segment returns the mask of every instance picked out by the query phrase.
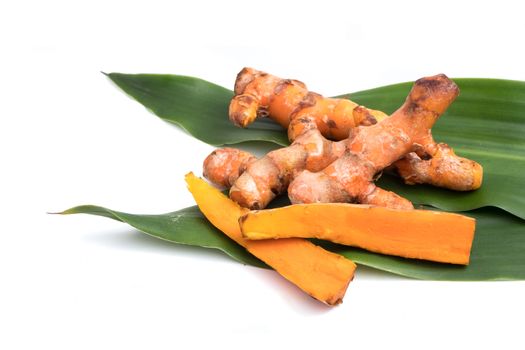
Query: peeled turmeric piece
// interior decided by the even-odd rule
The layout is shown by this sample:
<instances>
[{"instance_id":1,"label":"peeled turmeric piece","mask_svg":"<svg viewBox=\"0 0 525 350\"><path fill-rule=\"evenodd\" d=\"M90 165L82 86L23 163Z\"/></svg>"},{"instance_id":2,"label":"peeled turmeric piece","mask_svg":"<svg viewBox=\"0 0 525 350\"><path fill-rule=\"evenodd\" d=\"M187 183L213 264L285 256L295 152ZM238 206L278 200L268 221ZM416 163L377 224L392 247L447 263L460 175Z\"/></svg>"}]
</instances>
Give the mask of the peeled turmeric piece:
<instances>
[{"instance_id":1,"label":"peeled turmeric piece","mask_svg":"<svg viewBox=\"0 0 525 350\"><path fill-rule=\"evenodd\" d=\"M289 239L289 237L314 238L331 241L340 244L358 247L379 253L446 263L468 265L475 229L475 219L466 216L450 213L425 210L399 210L373 206L337 203L318 203L293 205L280 208L248 212L240 220L242 234L245 238L255 240L277 241L269 238Z\"/></svg>"},{"instance_id":2,"label":"peeled turmeric piece","mask_svg":"<svg viewBox=\"0 0 525 350\"><path fill-rule=\"evenodd\" d=\"M347 138L351 130L359 126L368 126L373 125L387 117L386 113L368 109L349 100L345 99L326 98L316 93L309 92L305 84L296 80L284 79L250 68L244 68L237 76L234 91L235 95L230 104L229 113L230 120L235 124L242 127L246 127L258 117L270 117L288 130L288 134L291 141L295 140L296 136L301 134L301 124L297 123L294 128L290 126L293 120L307 116L314 119L322 135L330 139L339 140ZM478 163L465 158L459 157L444 143L436 143L429 132L428 137L410 155L410 159L394 163L392 168L397 169L399 174L407 184L425 183L454 190L463 191L473 190L480 187L482 176L482 168Z\"/></svg>"},{"instance_id":3,"label":"peeled turmeric piece","mask_svg":"<svg viewBox=\"0 0 525 350\"><path fill-rule=\"evenodd\" d=\"M273 268L281 275L317 300L330 305L336 305L342 301L349 283L353 278L356 265L351 261L337 254L325 250L304 239L294 238L266 241L251 241L244 238L241 233L239 223L239 218L248 213L248 209L243 208L225 196L219 191L192 173L185 175L188 187L201 211L212 224L236 242L247 249L250 253L257 257Z\"/></svg>"}]
</instances>

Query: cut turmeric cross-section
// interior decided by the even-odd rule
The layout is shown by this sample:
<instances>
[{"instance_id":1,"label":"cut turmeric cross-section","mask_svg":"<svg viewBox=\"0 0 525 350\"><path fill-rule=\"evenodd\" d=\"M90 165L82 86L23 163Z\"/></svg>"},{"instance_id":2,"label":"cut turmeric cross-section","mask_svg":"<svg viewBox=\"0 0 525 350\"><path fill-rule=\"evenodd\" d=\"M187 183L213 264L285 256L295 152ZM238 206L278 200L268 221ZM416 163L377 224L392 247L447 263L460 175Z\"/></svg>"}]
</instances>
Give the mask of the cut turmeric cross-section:
<instances>
[{"instance_id":1,"label":"cut turmeric cross-section","mask_svg":"<svg viewBox=\"0 0 525 350\"><path fill-rule=\"evenodd\" d=\"M330 305L335 305L342 301L348 285L353 278L356 265L351 261L337 254L325 250L304 239L294 238L280 240L262 241L251 241L244 238L241 233L238 219L250 211L241 207L203 180L190 173L185 176L188 187L201 211L212 224L233 240L245 248L252 254L273 268L285 278L316 299Z\"/></svg>"},{"instance_id":2,"label":"cut turmeric cross-section","mask_svg":"<svg viewBox=\"0 0 525 350\"><path fill-rule=\"evenodd\" d=\"M458 214L425 210L402 210L362 205L335 203L318 203L293 205L281 208L249 212L240 219L243 236L254 240L297 237L327 240L340 244L359 247L374 252L410 258L422 259L440 262L468 265L475 228L475 219Z\"/></svg>"}]
</instances>

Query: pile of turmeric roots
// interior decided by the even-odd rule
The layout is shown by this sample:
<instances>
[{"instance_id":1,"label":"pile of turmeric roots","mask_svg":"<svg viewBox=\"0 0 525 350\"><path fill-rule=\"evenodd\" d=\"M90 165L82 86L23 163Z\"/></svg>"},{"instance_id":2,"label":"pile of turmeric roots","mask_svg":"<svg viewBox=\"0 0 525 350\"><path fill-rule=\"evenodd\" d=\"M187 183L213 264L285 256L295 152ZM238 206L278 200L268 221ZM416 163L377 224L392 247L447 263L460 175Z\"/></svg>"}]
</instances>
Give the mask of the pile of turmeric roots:
<instances>
[{"instance_id":1,"label":"pile of turmeric roots","mask_svg":"<svg viewBox=\"0 0 525 350\"><path fill-rule=\"evenodd\" d=\"M258 118L269 117L287 129L291 145L271 152L259 159L247 152L232 148L215 149L205 160L203 174L213 184L229 189L229 198L193 174L188 174L186 181L200 209L213 225L316 299L331 305L341 302L356 267L352 261L318 247L305 238L318 238L386 254L457 264L468 265L476 221L463 215L414 209L410 201L392 192L377 187L374 182L384 171L395 172L408 184L428 184L459 191L475 190L481 186L483 169L474 161L457 156L448 145L434 141L431 131L432 126L459 94L458 86L443 74L420 79L415 82L404 104L391 115L359 105L347 99L327 98L308 90L302 82L281 78L245 67L238 75L235 84L235 95L230 103L229 118L236 126L247 127ZM261 211L277 196L287 192L293 206Z\"/></svg>"},{"instance_id":2,"label":"pile of turmeric roots","mask_svg":"<svg viewBox=\"0 0 525 350\"><path fill-rule=\"evenodd\" d=\"M230 198L243 207L254 209L264 209L273 198L287 191L292 203L359 203L401 209L412 209L412 203L403 197L375 186L374 181L385 169L397 172L407 184L420 184L424 183L459 191L467 191L479 188L482 181L482 167L474 161L457 156L448 145L434 141L431 132L432 126L459 94L458 86L443 74L423 78L416 81L404 104L390 116L378 111L361 106L347 99L326 98L316 93L308 91L305 84L296 80L282 79L266 73L245 67L238 75L235 84L235 95L230 104L229 113L230 120L237 126L248 127L256 118L269 117L287 129L291 145L271 152L259 159L246 152L231 148L226 148L214 151L204 161L203 175L213 183L230 189Z\"/></svg>"}]
</instances>

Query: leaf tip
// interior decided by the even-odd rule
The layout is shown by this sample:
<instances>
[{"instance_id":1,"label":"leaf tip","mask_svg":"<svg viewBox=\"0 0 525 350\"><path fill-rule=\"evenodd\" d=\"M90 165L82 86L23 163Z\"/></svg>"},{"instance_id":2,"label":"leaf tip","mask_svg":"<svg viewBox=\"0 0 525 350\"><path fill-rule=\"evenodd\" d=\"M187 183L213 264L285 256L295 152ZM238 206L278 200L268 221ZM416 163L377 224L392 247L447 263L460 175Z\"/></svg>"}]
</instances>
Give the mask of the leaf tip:
<instances>
[{"instance_id":1,"label":"leaf tip","mask_svg":"<svg viewBox=\"0 0 525 350\"><path fill-rule=\"evenodd\" d=\"M45 213L47 214L50 215L66 215L74 213L74 212L71 211L71 209L67 209L67 210L52 212L49 211Z\"/></svg>"},{"instance_id":2,"label":"leaf tip","mask_svg":"<svg viewBox=\"0 0 525 350\"><path fill-rule=\"evenodd\" d=\"M46 214L55 215L66 215L84 213L82 212L94 206L88 205L81 205L79 206L72 207L70 208L62 211L52 212L46 212Z\"/></svg>"}]
</instances>

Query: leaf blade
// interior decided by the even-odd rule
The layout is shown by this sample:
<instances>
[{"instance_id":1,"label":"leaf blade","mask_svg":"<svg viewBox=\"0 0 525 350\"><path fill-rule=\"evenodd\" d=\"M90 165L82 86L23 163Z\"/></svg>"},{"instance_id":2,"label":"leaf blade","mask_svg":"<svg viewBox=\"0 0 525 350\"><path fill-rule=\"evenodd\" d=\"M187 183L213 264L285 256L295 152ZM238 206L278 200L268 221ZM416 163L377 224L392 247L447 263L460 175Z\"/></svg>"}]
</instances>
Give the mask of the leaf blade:
<instances>
[{"instance_id":1,"label":"leaf blade","mask_svg":"<svg viewBox=\"0 0 525 350\"><path fill-rule=\"evenodd\" d=\"M121 212L98 206L90 205L82 205L65 210L59 214L67 215L74 214L87 214L109 218L128 224L138 230L153 237L168 241L173 243L200 247L219 250L235 260L241 263L258 267L269 268L264 263L250 254L243 248L225 236L218 230L213 227L200 212L197 206L188 207L180 210L164 214L156 215L140 215Z\"/></svg>"},{"instance_id":2,"label":"leaf blade","mask_svg":"<svg viewBox=\"0 0 525 350\"><path fill-rule=\"evenodd\" d=\"M337 245L327 242L321 243L325 248L348 258L359 264L406 277L428 280L472 281L489 280L525 280L525 234L523 234L523 220L497 209L485 208L466 213L477 219L477 228L471 254L470 263L467 267L383 255L354 248ZM96 206L78 206L62 213L67 214L76 214L80 213L103 216L124 222L151 236L176 243L208 248L218 249L238 261L252 266L267 267L211 225L200 213L196 206L186 208L175 212L158 215L138 215L119 212Z\"/></svg>"},{"instance_id":3,"label":"leaf blade","mask_svg":"<svg viewBox=\"0 0 525 350\"><path fill-rule=\"evenodd\" d=\"M144 74L133 74L111 73L107 76L125 92L163 120L177 125L181 127L197 139L216 146L227 144L234 144L249 141L266 141L283 145L288 143L286 136L278 125L268 120L257 121L248 129L235 128L228 119L228 110L229 102L233 95L232 91L198 78L183 76Z\"/></svg>"}]
</instances>

